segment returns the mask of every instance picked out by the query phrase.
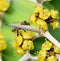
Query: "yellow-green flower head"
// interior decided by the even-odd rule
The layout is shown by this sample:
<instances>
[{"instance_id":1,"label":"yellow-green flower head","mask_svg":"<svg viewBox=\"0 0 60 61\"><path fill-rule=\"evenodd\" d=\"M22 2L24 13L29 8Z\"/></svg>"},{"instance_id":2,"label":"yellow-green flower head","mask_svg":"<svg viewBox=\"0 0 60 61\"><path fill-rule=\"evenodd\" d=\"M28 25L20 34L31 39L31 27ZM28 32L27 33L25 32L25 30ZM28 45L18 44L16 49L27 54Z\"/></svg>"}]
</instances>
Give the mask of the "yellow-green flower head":
<instances>
[{"instance_id":1,"label":"yellow-green flower head","mask_svg":"<svg viewBox=\"0 0 60 61\"><path fill-rule=\"evenodd\" d=\"M23 37L19 35L20 36L17 36L14 42L14 46L16 49L21 45L23 41Z\"/></svg>"},{"instance_id":2,"label":"yellow-green flower head","mask_svg":"<svg viewBox=\"0 0 60 61\"><path fill-rule=\"evenodd\" d=\"M37 23L37 26L38 28L46 31L48 29L48 25L47 24L44 20L40 19L38 19L36 23Z\"/></svg>"},{"instance_id":3,"label":"yellow-green flower head","mask_svg":"<svg viewBox=\"0 0 60 61\"><path fill-rule=\"evenodd\" d=\"M48 9L44 9L44 14L43 18L44 20L49 18L50 17L50 13Z\"/></svg>"},{"instance_id":4,"label":"yellow-green flower head","mask_svg":"<svg viewBox=\"0 0 60 61\"><path fill-rule=\"evenodd\" d=\"M47 58L47 61L57 61L57 58L55 56L51 56Z\"/></svg>"},{"instance_id":5,"label":"yellow-green flower head","mask_svg":"<svg viewBox=\"0 0 60 61\"><path fill-rule=\"evenodd\" d=\"M38 13L43 10L43 6L36 6L34 12L34 13Z\"/></svg>"},{"instance_id":6,"label":"yellow-green flower head","mask_svg":"<svg viewBox=\"0 0 60 61\"><path fill-rule=\"evenodd\" d=\"M29 40L28 43L28 50L33 50L34 49L34 45L32 40Z\"/></svg>"},{"instance_id":7,"label":"yellow-green flower head","mask_svg":"<svg viewBox=\"0 0 60 61\"><path fill-rule=\"evenodd\" d=\"M42 50L40 50L38 54L38 57L40 61L44 61L46 57L46 51Z\"/></svg>"},{"instance_id":8,"label":"yellow-green flower head","mask_svg":"<svg viewBox=\"0 0 60 61\"><path fill-rule=\"evenodd\" d=\"M34 48L33 42L30 40L24 40L24 42L22 46L23 50L33 50Z\"/></svg>"},{"instance_id":9,"label":"yellow-green flower head","mask_svg":"<svg viewBox=\"0 0 60 61\"><path fill-rule=\"evenodd\" d=\"M23 50L27 50L28 44L28 40L24 40L23 45L22 46Z\"/></svg>"},{"instance_id":10,"label":"yellow-green flower head","mask_svg":"<svg viewBox=\"0 0 60 61\"><path fill-rule=\"evenodd\" d=\"M24 39L32 39L34 36L34 32L26 30L27 31L22 31L22 35Z\"/></svg>"},{"instance_id":11,"label":"yellow-green flower head","mask_svg":"<svg viewBox=\"0 0 60 61\"><path fill-rule=\"evenodd\" d=\"M48 9L43 9L45 10L41 11L39 17L44 20L48 19L50 17L50 13Z\"/></svg>"},{"instance_id":12,"label":"yellow-green flower head","mask_svg":"<svg viewBox=\"0 0 60 61\"><path fill-rule=\"evenodd\" d=\"M60 48L58 48L58 47L54 45L54 52L58 54L60 54Z\"/></svg>"},{"instance_id":13,"label":"yellow-green flower head","mask_svg":"<svg viewBox=\"0 0 60 61\"><path fill-rule=\"evenodd\" d=\"M0 0L0 11L5 11L9 8L10 4L8 1L9 0Z\"/></svg>"},{"instance_id":14,"label":"yellow-green flower head","mask_svg":"<svg viewBox=\"0 0 60 61\"><path fill-rule=\"evenodd\" d=\"M51 9L50 12L51 17L55 19L59 19L59 12L57 10Z\"/></svg>"},{"instance_id":15,"label":"yellow-green flower head","mask_svg":"<svg viewBox=\"0 0 60 61\"><path fill-rule=\"evenodd\" d=\"M42 19L44 15L44 9L41 9L39 12L39 17Z\"/></svg>"},{"instance_id":16,"label":"yellow-green flower head","mask_svg":"<svg viewBox=\"0 0 60 61\"><path fill-rule=\"evenodd\" d=\"M52 43L50 41L46 40L42 45L42 50L50 50L52 46Z\"/></svg>"},{"instance_id":17,"label":"yellow-green flower head","mask_svg":"<svg viewBox=\"0 0 60 61\"><path fill-rule=\"evenodd\" d=\"M0 40L0 51L1 51L5 50L7 46L5 40L1 39Z\"/></svg>"},{"instance_id":18,"label":"yellow-green flower head","mask_svg":"<svg viewBox=\"0 0 60 61\"><path fill-rule=\"evenodd\" d=\"M21 47L17 47L17 53L21 55L24 55L25 53L25 52Z\"/></svg>"},{"instance_id":19,"label":"yellow-green flower head","mask_svg":"<svg viewBox=\"0 0 60 61\"><path fill-rule=\"evenodd\" d=\"M49 24L53 27L53 29L59 28L59 22L57 21L55 21Z\"/></svg>"},{"instance_id":20,"label":"yellow-green flower head","mask_svg":"<svg viewBox=\"0 0 60 61\"><path fill-rule=\"evenodd\" d=\"M34 24L37 18L36 18L35 14L30 17L30 21L33 25Z\"/></svg>"}]
</instances>

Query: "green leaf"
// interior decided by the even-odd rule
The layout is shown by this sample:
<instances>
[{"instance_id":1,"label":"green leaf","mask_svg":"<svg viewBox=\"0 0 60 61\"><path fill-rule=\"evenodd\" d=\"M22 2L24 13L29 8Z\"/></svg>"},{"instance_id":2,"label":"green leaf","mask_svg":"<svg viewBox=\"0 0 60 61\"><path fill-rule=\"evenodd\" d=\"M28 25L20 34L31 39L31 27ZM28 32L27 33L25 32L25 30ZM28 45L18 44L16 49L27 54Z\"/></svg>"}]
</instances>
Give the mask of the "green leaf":
<instances>
[{"instance_id":1,"label":"green leaf","mask_svg":"<svg viewBox=\"0 0 60 61\"><path fill-rule=\"evenodd\" d=\"M41 49L42 45L43 42L44 44L45 38L43 37L39 37L41 38L38 38L33 41L34 43L34 50L31 51L32 56L33 55L37 55L38 51Z\"/></svg>"},{"instance_id":2,"label":"green leaf","mask_svg":"<svg viewBox=\"0 0 60 61\"><path fill-rule=\"evenodd\" d=\"M8 26L7 25L7 24L16 23L20 23L20 22L25 20L29 20L29 16L31 16L33 14L35 3L31 2L28 0L12 0L11 5L11 6L4 16L3 19L3 25L2 29L4 36L5 39L7 43L7 48L4 52L3 50L3 61L17 61L22 57L19 55L14 53L16 53L16 52L12 44L10 44L14 42L14 35L11 30L12 28ZM48 3L50 2L45 2L44 5L45 8L52 9L57 9L59 12L60 14L60 0L52 0L52 2ZM41 47L41 46L44 41L45 41L44 36L43 38L39 38L35 40L34 41L35 49L32 51L31 52L32 55L37 55L35 53L42 48ZM53 30L50 26L49 28L49 32L59 41L60 39L60 35L59 37L60 33L60 29Z\"/></svg>"}]
</instances>

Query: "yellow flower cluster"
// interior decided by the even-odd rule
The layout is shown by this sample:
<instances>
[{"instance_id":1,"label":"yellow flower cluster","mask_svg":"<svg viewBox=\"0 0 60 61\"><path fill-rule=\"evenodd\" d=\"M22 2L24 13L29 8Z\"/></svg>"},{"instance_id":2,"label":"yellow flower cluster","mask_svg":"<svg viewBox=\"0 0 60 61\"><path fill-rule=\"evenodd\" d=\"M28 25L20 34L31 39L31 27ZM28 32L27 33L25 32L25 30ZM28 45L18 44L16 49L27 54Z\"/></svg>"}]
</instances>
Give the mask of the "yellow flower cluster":
<instances>
[{"instance_id":1,"label":"yellow flower cluster","mask_svg":"<svg viewBox=\"0 0 60 61\"><path fill-rule=\"evenodd\" d=\"M60 50L57 46L53 45L50 41L46 40L42 45L42 49L39 51L38 56L39 60L42 61L57 61L57 59L55 55L56 54L60 54Z\"/></svg>"},{"instance_id":2,"label":"yellow flower cluster","mask_svg":"<svg viewBox=\"0 0 60 61\"><path fill-rule=\"evenodd\" d=\"M34 33L30 31L25 30L27 31L21 30L19 30L19 34L20 35L16 36L14 44L15 49L16 49L18 54L23 55L27 52L25 51L29 51L34 49L34 47L32 39L34 35L33 36Z\"/></svg>"},{"instance_id":3,"label":"yellow flower cluster","mask_svg":"<svg viewBox=\"0 0 60 61\"><path fill-rule=\"evenodd\" d=\"M5 11L9 8L10 4L8 1L9 0L0 0L0 11Z\"/></svg>"},{"instance_id":4,"label":"yellow flower cluster","mask_svg":"<svg viewBox=\"0 0 60 61\"><path fill-rule=\"evenodd\" d=\"M33 24L36 24L38 28L42 29L43 30L47 30L48 28L48 24L50 24L53 28L54 29L58 28L59 26L59 21L58 23L59 16L59 12L58 11L53 9L49 10L48 9L43 7L44 6L36 6L33 14L30 18L30 22Z\"/></svg>"},{"instance_id":5,"label":"yellow flower cluster","mask_svg":"<svg viewBox=\"0 0 60 61\"><path fill-rule=\"evenodd\" d=\"M5 50L7 46L5 40L4 41L3 36L0 32L0 51L1 51Z\"/></svg>"},{"instance_id":6,"label":"yellow flower cluster","mask_svg":"<svg viewBox=\"0 0 60 61\"><path fill-rule=\"evenodd\" d=\"M17 29L16 31L15 29L16 38L15 36L14 46L18 54L23 55L27 52L25 51L29 51L34 49L34 45L32 39L34 37L35 33L31 31L19 29Z\"/></svg>"}]
</instances>

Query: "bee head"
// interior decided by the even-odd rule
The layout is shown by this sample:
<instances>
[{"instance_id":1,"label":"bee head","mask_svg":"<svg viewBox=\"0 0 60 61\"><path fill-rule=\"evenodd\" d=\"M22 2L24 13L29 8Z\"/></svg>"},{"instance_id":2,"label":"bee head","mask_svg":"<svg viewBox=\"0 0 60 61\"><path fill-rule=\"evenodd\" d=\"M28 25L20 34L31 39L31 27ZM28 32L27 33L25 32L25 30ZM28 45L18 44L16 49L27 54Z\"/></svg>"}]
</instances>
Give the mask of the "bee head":
<instances>
[{"instance_id":1,"label":"bee head","mask_svg":"<svg viewBox=\"0 0 60 61\"><path fill-rule=\"evenodd\" d=\"M30 25L30 23L26 21L24 21L20 23L22 24L20 25Z\"/></svg>"},{"instance_id":2,"label":"bee head","mask_svg":"<svg viewBox=\"0 0 60 61\"><path fill-rule=\"evenodd\" d=\"M26 21L24 21L19 24L23 25L30 25L30 23ZM20 30L20 28L14 27L12 30L12 32L14 32L18 30Z\"/></svg>"}]
</instances>

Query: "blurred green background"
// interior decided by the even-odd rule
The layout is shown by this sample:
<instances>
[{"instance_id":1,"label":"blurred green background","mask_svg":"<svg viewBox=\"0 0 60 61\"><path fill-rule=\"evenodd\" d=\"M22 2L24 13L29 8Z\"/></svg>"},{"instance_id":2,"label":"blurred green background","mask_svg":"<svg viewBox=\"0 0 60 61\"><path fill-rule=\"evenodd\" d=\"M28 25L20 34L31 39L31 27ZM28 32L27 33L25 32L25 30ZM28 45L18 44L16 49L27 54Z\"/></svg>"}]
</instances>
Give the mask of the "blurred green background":
<instances>
[{"instance_id":1,"label":"blurred green background","mask_svg":"<svg viewBox=\"0 0 60 61\"><path fill-rule=\"evenodd\" d=\"M16 52L12 44L14 41L14 35L11 30L12 30L12 28L6 25L9 24L16 23L20 23L20 22L25 20L29 20L29 15L30 17L33 13L35 5L35 3L31 2L28 0L12 0L11 2L11 6L10 7L6 13L3 18L3 22L2 31L4 35L4 39L6 40L7 44L7 48L4 52L3 50L3 58L2 56L3 60L4 61L17 61L22 57L20 55L16 54ZM47 2L44 3L44 7L50 9L58 9L60 14L60 0L51 0L53 1L49 3ZM37 55L35 54L40 48L41 50L41 45L44 41L44 37L40 38L39 38L34 41L34 43L35 49L32 51L31 52L32 55ZM60 29L53 30L50 26L49 29L49 31L56 39L60 41Z\"/></svg>"}]
</instances>

